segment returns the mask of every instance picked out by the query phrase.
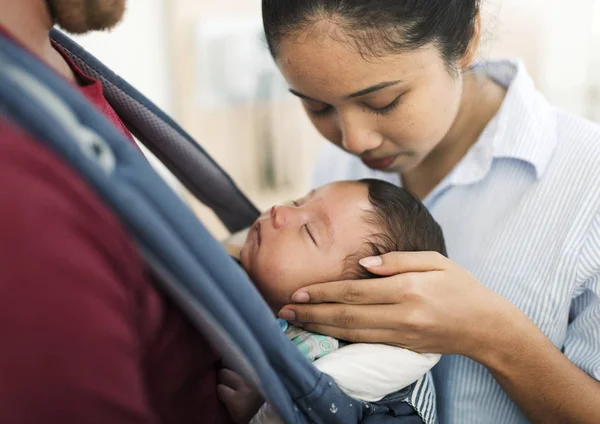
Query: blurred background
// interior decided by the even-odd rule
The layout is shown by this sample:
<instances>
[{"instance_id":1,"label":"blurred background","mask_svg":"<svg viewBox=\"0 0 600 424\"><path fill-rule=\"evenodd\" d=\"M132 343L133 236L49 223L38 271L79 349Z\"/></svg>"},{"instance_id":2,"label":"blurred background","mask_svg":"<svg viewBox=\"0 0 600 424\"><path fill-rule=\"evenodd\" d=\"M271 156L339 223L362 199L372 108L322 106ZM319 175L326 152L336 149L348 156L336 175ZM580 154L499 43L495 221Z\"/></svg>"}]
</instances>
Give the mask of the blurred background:
<instances>
[{"instance_id":1,"label":"blurred background","mask_svg":"<svg viewBox=\"0 0 600 424\"><path fill-rule=\"evenodd\" d=\"M297 197L307 191L312 166L324 142L311 126L298 100L289 95L270 58L262 39L260 0L128 0L128 10L124 22L110 34L103 33L74 38L81 44L177 120L215 159L232 177L259 208L264 209L280 201ZM600 123L600 0L483 0L483 41L479 53L481 58L498 57L520 58L525 62L539 89L556 105ZM221 238L228 234L211 212L196 202L158 162L151 158L159 171L192 207L216 237Z\"/></svg>"}]
</instances>

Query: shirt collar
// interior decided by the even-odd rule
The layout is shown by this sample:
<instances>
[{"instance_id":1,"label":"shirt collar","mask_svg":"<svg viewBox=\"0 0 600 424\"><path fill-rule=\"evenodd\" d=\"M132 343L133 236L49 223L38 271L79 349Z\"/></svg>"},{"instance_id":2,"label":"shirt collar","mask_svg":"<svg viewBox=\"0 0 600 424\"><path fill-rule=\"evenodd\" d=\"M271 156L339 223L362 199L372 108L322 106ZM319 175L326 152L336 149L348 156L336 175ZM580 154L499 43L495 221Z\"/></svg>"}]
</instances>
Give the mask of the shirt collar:
<instances>
[{"instance_id":1,"label":"shirt collar","mask_svg":"<svg viewBox=\"0 0 600 424\"><path fill-rule=\"evenodd\" d=\"M522 62L502 61L491 61L475 65L474 69L485 73L498 83L507 88L505 98L498 112L484 130L477 141L451 173L449 180L449 184L471 184L481 180L489 173L494 160L513 159L523 161L533 166L538 180L542 176L550 160L557 142L557 134L554 110L536 89Z\"/></svg>"}]
</instances>

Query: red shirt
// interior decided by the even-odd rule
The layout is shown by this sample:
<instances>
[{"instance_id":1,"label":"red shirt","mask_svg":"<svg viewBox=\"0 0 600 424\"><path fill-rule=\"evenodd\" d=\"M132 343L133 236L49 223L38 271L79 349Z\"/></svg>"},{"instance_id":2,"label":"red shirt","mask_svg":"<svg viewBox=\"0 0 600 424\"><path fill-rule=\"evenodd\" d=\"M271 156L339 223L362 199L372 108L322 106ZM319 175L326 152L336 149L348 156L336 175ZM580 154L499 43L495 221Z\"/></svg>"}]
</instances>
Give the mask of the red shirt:
<instances>
[{"instance_id":1,"label":"red shirt","mask_svg":"<svg viewBox=\"0 0 600 424\"><path fill-rule=\"evenodd\" d=\"M230 421L216 396L216 374L218 359L202 336L194 330L178 308L156 290L125 229L86 183L52 152L0 117L0 423L47 424L85 423L89 424L222 423ZM81 91L125 133L125 127L103 97L100 83L75 70L83 84Z\"/></svg>"}]
</instances>

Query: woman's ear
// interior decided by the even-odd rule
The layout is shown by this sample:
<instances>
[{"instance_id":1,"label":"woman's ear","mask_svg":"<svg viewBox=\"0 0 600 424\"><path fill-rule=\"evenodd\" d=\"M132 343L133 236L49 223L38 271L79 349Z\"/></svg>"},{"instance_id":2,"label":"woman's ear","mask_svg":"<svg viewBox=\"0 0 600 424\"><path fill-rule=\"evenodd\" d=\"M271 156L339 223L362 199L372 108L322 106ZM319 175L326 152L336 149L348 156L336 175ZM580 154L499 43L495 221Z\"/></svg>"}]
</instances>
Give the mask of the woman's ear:
<instances>
[{"instance_id":1,"label":"woman's ear","mask_svg":"<svg viewBox=\"0 0 600 424\"><path fill-rule=\"evenodd\" d=\"M471 66L476 56L478 48L480 43L481 35L481 15L478 11L474 19L473 28L473 33L469 44L465 53L460 61L460 65L461 69L465 69Z\"/></svg>"}]
</instances>

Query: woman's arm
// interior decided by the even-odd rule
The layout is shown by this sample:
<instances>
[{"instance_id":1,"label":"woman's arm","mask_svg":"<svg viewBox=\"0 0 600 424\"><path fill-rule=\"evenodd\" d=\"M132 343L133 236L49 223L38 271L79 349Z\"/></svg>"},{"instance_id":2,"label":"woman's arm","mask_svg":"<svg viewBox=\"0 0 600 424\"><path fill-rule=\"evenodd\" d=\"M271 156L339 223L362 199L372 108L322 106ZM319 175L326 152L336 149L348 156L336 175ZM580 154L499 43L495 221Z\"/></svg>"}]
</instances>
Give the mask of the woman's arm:
<instances>
[{"instance_id":1,"label":"woman's arm","mask_svg":"<svg viewBox=\"0 0 600 424\"><path fill-rule=\"evenodd\" d=\"M532 423L600 423L600 383L589 376L574 364L554 346L534 324L527 319L520 322L512 322L512 337L499 346L472 358L487 367L501 386ZM511 325L508 321L507 326Z\"/></svg>"},{"instance_id":2,"label":"woman's arm","mask_svg":"<svg viewBox=\"0 0 600 424\"><path fill-rule=\"evenodd\" d=\"M315 331L355 342L378 342L397 345L418 352L457 354L464 355L486 366L511 398L533 422L548 423L600 423L600 384L571 363L520 310L506 299L479 283L471 274L437 253L423 252L396 252L382 256L379 266L376 258L369 258L373 264L363 263L371 272L388 277L374 280L344 281L311 286L297 292L292 299L296 304L287 306L279 313L282 318L299 322L308 330Z\"/></svg>"}]
</instances>

